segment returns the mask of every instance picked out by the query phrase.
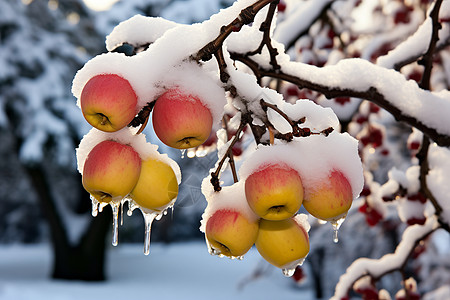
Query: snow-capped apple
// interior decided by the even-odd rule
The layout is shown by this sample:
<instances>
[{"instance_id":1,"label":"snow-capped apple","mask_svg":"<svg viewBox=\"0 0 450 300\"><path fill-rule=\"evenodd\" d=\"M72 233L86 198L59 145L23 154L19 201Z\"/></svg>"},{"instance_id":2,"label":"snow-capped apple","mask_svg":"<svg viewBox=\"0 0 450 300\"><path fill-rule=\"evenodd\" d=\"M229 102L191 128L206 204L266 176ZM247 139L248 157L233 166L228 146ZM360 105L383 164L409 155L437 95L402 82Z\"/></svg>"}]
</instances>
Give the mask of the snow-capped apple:
<instances>
[{"instance_id":1,"label":"snow-capped apple","mask_svg":"<svg viewBox=\"0 0 450 300\"><path fill-rule=\"evenodd\" d=\"M344 218L350 208L353 200L352 188L348 180L344 174L337 170L332 170L328 177L312 186L309 186L305 193L305 197L303 203L304 208L313 216L319 219L332 222Z\"/></svg>"},{"instance_id":2,"label":"snow-capped apple","mask_svg":"<svg viewBox=\"0 0 450 300\"><path fill-rule=\"evenodd\" d=\"M178 184L176 176L172 168L166 163L154 158L150 158L143 161L141 166L140 175L137 184L130 193L130 197L141 207L157 211L162 210L178 196Z\"/></svg>"},{"instance_id":3,"label":"snow-capped apple","mask_svg":"<svg viewBox=\"0 0 450 300\"><path fill-rule=\"evenodd\" d=\"M201 101L198 97L181 91L180 89L175 88L167 91L158 98L153 109L152 119L154 130L159 139L165 144L171 147L179 149L185 149L199 146L209 138L212 127L213 119L210 111Z\"/></svg>"},{"instance_id":4,"label":"snow-capped apple","mask_svg":"<svg viewBox=\"0 0 450 300\"><path fill-rule=\"evenodd\" d=\"M258 219L252 220L237 210L224 208L216 211L207 219L205 233L207 241L214 251L225 256L232 257L238 257L244 255L254 245L258 232Z\"/></svg>"},{"instance_id":5,"label":"snow-capped apple","mask_svg":"<svg viewBox=\"0 0 450 300\"><path fill-rule=\"evenodd\" d=\"M108 132L114 132L128 125L133 119L137 112L137 97L130 83L125 79L115 74L101 74L93 77L86 83L82 91L80 99L80 104L83 115L89 124L100 130Z\"/></svg>"},{"instance_id":6,"label":"snow-capped apple","mask_svg":"<svg viewBox=\"0 0 450 300\"><path fill-rule=\"evenodd\" d=\"M303 199L303 187L301 179L297 171L287 166L279 164L269 164L248 176L245 182L245 194L249 205L254 212L262 218L270 220L281 220L289 218L295 215L302 205Z\"/></svg>"},{"instance_id":7,"label":"snow-capped apple","mask_svg":"<svg viewBox=\"0 0 450 300\"><path fill-rule=\"evenodd\" d=\"M294 218L290 218L279 221L273 221L261 219L259 225L259 232L255 244L258 251L265 260L277 267L284 269L289 269L294 268L303 261L309 252L309 238L306 230Z\"/></svg>"},{"instance_id":8,"label":"snow-capped apple","mask_svg":"<svg viewBox=\"0 0 450 300\"><path fill-rule=\"evenodd\" d=\"M105 140L96 145L89 153L84 164L82 178L82 183L85 189L99 202L108 202L122 199L130 193L138 181L141 167L141 160L139 155L131 146L122 144L118 142L109 140Z\"/></svg>"}]
</instances>

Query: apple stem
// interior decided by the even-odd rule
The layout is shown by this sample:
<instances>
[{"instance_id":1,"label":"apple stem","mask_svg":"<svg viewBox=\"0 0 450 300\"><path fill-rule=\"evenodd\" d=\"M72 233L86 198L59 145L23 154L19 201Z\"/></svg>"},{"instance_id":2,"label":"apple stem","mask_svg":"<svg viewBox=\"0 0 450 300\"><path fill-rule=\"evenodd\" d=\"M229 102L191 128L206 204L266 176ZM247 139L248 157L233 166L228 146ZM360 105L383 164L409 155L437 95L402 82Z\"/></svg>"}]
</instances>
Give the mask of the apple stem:
<instances>
[{"instance_id":1,"label":"apple stem","mask_svg":"<svg viewBox=\"0 0 450 300\"><path fill-rule=\"evenodd\" d=\"M106 125L108 121L108 118L104 115L102 115L102 118L101 125Z\"/></svg>"}]
</instances>

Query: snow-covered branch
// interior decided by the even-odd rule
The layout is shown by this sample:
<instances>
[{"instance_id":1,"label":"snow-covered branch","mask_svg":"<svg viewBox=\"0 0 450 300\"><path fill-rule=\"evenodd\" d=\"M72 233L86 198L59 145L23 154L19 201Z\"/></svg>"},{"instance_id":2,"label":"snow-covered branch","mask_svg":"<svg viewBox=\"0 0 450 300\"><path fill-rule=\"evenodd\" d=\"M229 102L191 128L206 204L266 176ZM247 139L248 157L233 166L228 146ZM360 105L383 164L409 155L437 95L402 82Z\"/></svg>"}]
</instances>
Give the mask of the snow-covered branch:
<instances>
[{"instance_id":1,"label":"snow-covered branch","mask_svg":"<svg viewBox=\"0 0 450 300\"><path fill-rule=\"evenodd\" d=\"M357 280L368 275L376 280L385 275L386 274L402 269L406 263L416 245L440 227L435 217L430 217L423 226L418 225L410 226L404 231L401 242L398 245L394 253L388 254L379 259L373 259L361 258L353 262L351 266L347 269L346 273L341 276L339 281L336 286L335 293L331 300L339 300L346 297L349 291Z\"/></svg>"},{"instance_id":2,"label":"snow-covered branch","mask_svg":"<svg viewBox=\"0 0 450 300\"><path fill-rule=\"evenodd\" d=\"M393 70L386 69L361 59L352 59L342 60L338 64L321 68L297 62L285 62L281 64L281 69L276 72L264 69L253 60L239 53L232 53L232 59L246 63L258 78L269 77L279 79L290 82L302 88L307 88L324 94L327 98L344 97L354 97L369 100L390 112L398 121L402 121L422 131L440 146L450 146L450 121L446 117L450 112L450 96L448 92L435 93L423 90L414 82L406 79L403 75Z\"/></svg>"}]
</instances>

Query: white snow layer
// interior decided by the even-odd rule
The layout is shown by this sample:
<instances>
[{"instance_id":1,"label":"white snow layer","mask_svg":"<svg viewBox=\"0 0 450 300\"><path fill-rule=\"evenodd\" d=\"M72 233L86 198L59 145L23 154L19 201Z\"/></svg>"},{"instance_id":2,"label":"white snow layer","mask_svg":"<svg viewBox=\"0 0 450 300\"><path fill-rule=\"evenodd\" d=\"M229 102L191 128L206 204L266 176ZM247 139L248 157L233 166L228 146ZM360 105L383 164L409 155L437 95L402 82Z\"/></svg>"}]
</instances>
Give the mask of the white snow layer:
<instances>
[{"instance_id":1,"label":"white snow layer","mask_svg":"<svg viewBox=\"0 0 450 300\"><path fill-rule=\"evenodd\" d=\"M385 273L390 270L399 269L403 263L408 257L417 240L426 234L432 231L438 227L438 223L436 217L430 217L423 226L417 225L409 226L403 233L401 241L398 245L394 253L387 254L379 259L374 259L362 258L355 260L341 277L335 289L335 293L331 300L339 300L346 296L349 289L356 280L366 275L377 277Z\"/></svg>"},{"instance_id":2,"label":"white snow layer","mask_svg":"<svg viewBox=\"0 0 450 300\"><path fill-rule=\"evenodd\" d=\"M334 170L342 172L348 180L352 188L353 197L357 198L362 190L364 181L361 161L358 154L358 141L346 133L340 133L333 131L329 136L319 135L314 135L304 138L295 138L291 143L280 143L270 146L264 146L260 145L254 153L244 162L239 170L240 179L245 180L248 176L264 166L272 164L280 164L289 166L294 169L299 173L305 189L317 185L318 182L322 182L327 179L330 173Z\"/></svg>"}]
</instances>

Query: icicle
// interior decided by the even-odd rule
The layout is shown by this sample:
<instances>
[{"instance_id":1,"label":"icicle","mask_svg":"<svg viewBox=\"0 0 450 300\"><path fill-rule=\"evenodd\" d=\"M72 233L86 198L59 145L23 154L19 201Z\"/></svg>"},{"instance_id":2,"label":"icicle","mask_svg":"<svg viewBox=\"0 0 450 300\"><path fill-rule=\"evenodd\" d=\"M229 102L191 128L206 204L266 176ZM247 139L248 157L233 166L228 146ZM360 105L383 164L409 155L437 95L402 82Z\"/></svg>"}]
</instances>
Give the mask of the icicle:
<instances>
[{"instance_id":1,"label":"icicle","mask_svg":"<svg viewBox=\"0 0 450 300\"><path fill-rule=\"evenodd\" d=\"M291 277L295 272L295 268L291 269L282 269L283 275L287 277Z\"/></svg>"},{"instance_id":2,"label":"icicle","mask_svg":"<svg viewBox=\"0 0 450 300\"><path fill-rule=\"evenodd\" d=\"M332 221L331 224L333 228L333 241L334 243L338 243L339 239L338 238L338 231L342 224L345 220L346 215L343 216L343 217L335 221Z\"/></svg>"},{"instance_id":3,"label":"icicle","mask_svg":"<svg viewBox=\"0 0 450 300\"><path fill-rule=\"evenodd\" d=\"M306 257L304 257L289 264L282 268L283 275L287 277L291 277L294 274L297 267L303 265L304 261L305 261Z\"/></svg>"},{"instance_id":4,"label":"icicle","mask_svg":"<svg viewBox=\"0 0 450 300\"><path fill-rule=\"evenodd\" d=\"M124 204L126 201L125 197L120 203L120 225L123 226L123 222L124 208Z\"/></svg>"},{"instance_id":5,"label":"icicle","mask_svg":"<svg viewBox=\"0 0 450 300\"><path fill-rule=\"evenodd\" d=\"M128 208L127 215L131 217L134 210L138 208L140 208L134 201L130 199L128 202Z\"/></svg>"},{"instance_id":6,"label":"icicle","mask_svg":"<svg viewBox=\"0 0 450 300\"><path fill-rule=\"evenodd\" d=\"M149 213L142 211L143 215L144 215L145 227L145 231L144 250L144 254L147 255L150 253L151 227L154 220L159 214L155 212Z\"/></svg>"},{"instance_id":7,"label":"icicle","mask_svg":"<svg viewBox=\"0 0 450 300\"><path fill-rule=\"evenodd\" d=\"M182 149L180 150L181 152L181 159L184 159L186 151L186 149Z\"/></svg>"},{"instance_id":8,"label":"icicle","mask_svg":"<svg viewBox=\"0 0 450 300\"><path fill-rule=\"evenodd\" d=\"M90 198L92 203L92 216L95 217L98 215L99 202L91 195L90 194Z\"/></svg>"},{"instance_id":9,"label":"icicle","mask_svg":"<svg viewBox=\"0 0 450 300\"><path fill-rule=\"evenodd\" d=\"M112 244L113 246L117 246L118 244L118 221L119 215L118 217L119 212L120 202L115 202L111 201L110 206L111 204L113 215L113 233Z\"/></svg>"}]
</instances>

